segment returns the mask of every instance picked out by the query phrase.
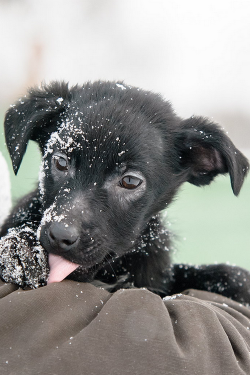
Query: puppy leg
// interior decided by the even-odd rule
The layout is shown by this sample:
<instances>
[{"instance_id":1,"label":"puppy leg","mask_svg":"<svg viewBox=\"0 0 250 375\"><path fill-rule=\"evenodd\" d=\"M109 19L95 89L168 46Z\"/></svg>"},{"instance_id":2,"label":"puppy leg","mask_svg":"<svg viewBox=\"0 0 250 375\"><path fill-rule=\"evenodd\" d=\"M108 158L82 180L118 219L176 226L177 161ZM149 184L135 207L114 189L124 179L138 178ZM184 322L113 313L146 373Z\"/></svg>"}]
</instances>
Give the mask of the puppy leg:
<instances>
[{"instance_id":1,"label":"puppy leg","mask_svg":"<svg viewBox=\"0 0 250 375\"><path fill-rule=\"evenodd\" d=\"M37 239L37 228L41 219L40 206L37 190L23 198L13 210L3 225L0 232L0 276L4 281L14 283L22 287L28 286L34 288L46 284L47 276L49 271L48 267L47 254L40 244Z\"/></svg>"},{"instance_id":2,"label":"puppy leg","mask_svg":"<svg viewBox=\"0 0 250 375\"><path fill-rule=\"evenodd\" d=\"M172 286L172 293L179 293L184 290L189 288L207 291L220 294L224 296L243 303L250 303L250 272L239 267L222 264L214 265L190 266L181 264L173 265L173 276L174 282Z\"/></svg>"},{"instance_id":3,"label":"puppy leg","mask_svg":"<svg viewBox=\"0 0 250 375\"><path fill-rule=\"evenodd\" d=\"M32 288L36 288L41 285L45 285L49 271L48 267L47 254L37 240L34 232L28 226L24 226L20 228L10 229L7 235L0 239L0 273L1 277L4 281L14 283L22 287L28 286Z\"/></svg>"}]
</instances>

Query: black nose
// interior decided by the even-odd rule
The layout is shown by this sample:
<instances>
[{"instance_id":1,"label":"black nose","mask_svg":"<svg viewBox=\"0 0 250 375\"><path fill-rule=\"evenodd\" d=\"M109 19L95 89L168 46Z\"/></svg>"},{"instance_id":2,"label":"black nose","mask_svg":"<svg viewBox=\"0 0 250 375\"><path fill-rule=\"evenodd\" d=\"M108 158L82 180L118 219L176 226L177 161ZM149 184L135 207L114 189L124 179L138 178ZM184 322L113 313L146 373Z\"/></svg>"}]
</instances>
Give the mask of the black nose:
<instances>
[{"instance_id":1,"label":"black nose","mask_svg":"<svg viewBox=\"0 0 250 375\"><path fill-rule=\"evenodd\" d=\"M79 237L78 232L76 227L62 223L58 222L53 222L48 230L48 235L50 243L53 247L61 250L68 251L74 248L78 242Z\"/></svg>"}]
</instances>

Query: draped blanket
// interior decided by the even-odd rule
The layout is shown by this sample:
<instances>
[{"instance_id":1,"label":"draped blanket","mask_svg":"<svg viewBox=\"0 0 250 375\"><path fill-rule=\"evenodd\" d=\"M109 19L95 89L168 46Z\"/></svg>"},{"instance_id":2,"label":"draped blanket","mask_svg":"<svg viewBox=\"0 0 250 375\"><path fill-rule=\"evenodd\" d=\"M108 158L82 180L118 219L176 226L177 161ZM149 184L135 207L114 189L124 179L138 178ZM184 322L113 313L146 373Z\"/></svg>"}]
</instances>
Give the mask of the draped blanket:
<instances>
[{"instance_id":1,"label":"draped blanket","mask_svg":"<svg viewBox=\"0 0 250 375\"><path fill-rule=\"evenodd\" d=\"M250 310L242 305L218 295L196 290L188 290L179 295L162 298L144 289L120 290L113 294L89 284L65 280L34 290L22 290L11 284L0 283L0 314L1 318L0 331L0 375L19 375L67 375L107 375L124 374L157 375L166 374L177 375L182 374L199 375L229 375L250 374Z\"/></svg>"}]
</instances>

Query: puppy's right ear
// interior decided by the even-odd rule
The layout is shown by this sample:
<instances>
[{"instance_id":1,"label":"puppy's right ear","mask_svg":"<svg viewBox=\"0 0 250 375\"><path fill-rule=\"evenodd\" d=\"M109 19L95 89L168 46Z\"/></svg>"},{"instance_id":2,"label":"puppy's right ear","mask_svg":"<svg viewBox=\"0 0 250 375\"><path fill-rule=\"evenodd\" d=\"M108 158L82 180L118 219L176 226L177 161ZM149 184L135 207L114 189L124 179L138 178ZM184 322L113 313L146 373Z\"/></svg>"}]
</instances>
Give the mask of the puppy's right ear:
<instances>
[{"instance_id":1,"label":"puppy's right ear","mask_svg":"<svg viewBox=\"0 0 250 375\"><path fill-rule=\"evenodd\" d=\"M197 186L208 185L217 175L229 173L231 180L231 184L233 192L237 196L240 191L245 178L249 170L249 164L246 158L235 146L223 130L217 125L202 117L193 117L181 122L181 126L177 133L175 143L179 156L179 164L182 169L186 170L187 174L187 181Z\"/></svg>"},{"instance_id":2,"label":"puppy's right ear","mask_svg":"<svg viewBox=\"0 0 250 375\"><path fill-rule=\"evenodd\" d=\"M6 114L4 123L5 133L5 139L12 162L14 173L17 174L19 168L27 147L28 141L33 140L38 142L41 147L52 124L52 120L58 117L61 113L65 111L66 102L71 98L70 90L68 88L68 84L63 82L53 82L47 86L45 85L41 88L36 88L30 89L28 95L22 98L9 108Z\"/></svg>"}]
</instances>

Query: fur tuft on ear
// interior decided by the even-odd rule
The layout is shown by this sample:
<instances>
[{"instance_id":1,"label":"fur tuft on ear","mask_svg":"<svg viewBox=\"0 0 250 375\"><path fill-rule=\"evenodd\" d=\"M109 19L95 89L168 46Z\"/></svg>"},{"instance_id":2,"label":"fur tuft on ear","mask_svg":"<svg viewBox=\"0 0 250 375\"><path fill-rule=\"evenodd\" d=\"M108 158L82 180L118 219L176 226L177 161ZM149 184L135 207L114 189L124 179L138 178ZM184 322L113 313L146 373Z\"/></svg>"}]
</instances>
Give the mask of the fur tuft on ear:
<instances>
[{"instance_id":1,"label":"fur tuft on ear","mask_svg":"<svg viewBox=\"0 0 250 375\"><path fill-rule=\"evenodd\" d=\"M187 181L198 186L209 184L218 174L222 174L229 173L233 192L237 196L241 189L244 179L249 171L249 163L243 154L237 149L229 138L219 126L202 117L192 117L181 122L181 131L176 135L175 144L180 159L180 168L189 171Z\"/></svg>"},{"instance_id":2,"label":"fur tuft on ear","mask_svg":"<svg viewBox=\"0 0 250 375\"><path fill-rule=\"evenodd\" d=\"M51 119L60 115L60 113L64 112L67 101L70 100L70 92L68 88L68 84L64 82L53 82L48 85L44 85L40 88L34 88L30 89L28 95L22 98L9 108L6 114L4 123L6 144L11 158L14 172L17 173L26 150L27 146L29 140L35 140L41 145L43 141L43 133L40 129L49 127Z\"/></svg>"}]
</instances>

